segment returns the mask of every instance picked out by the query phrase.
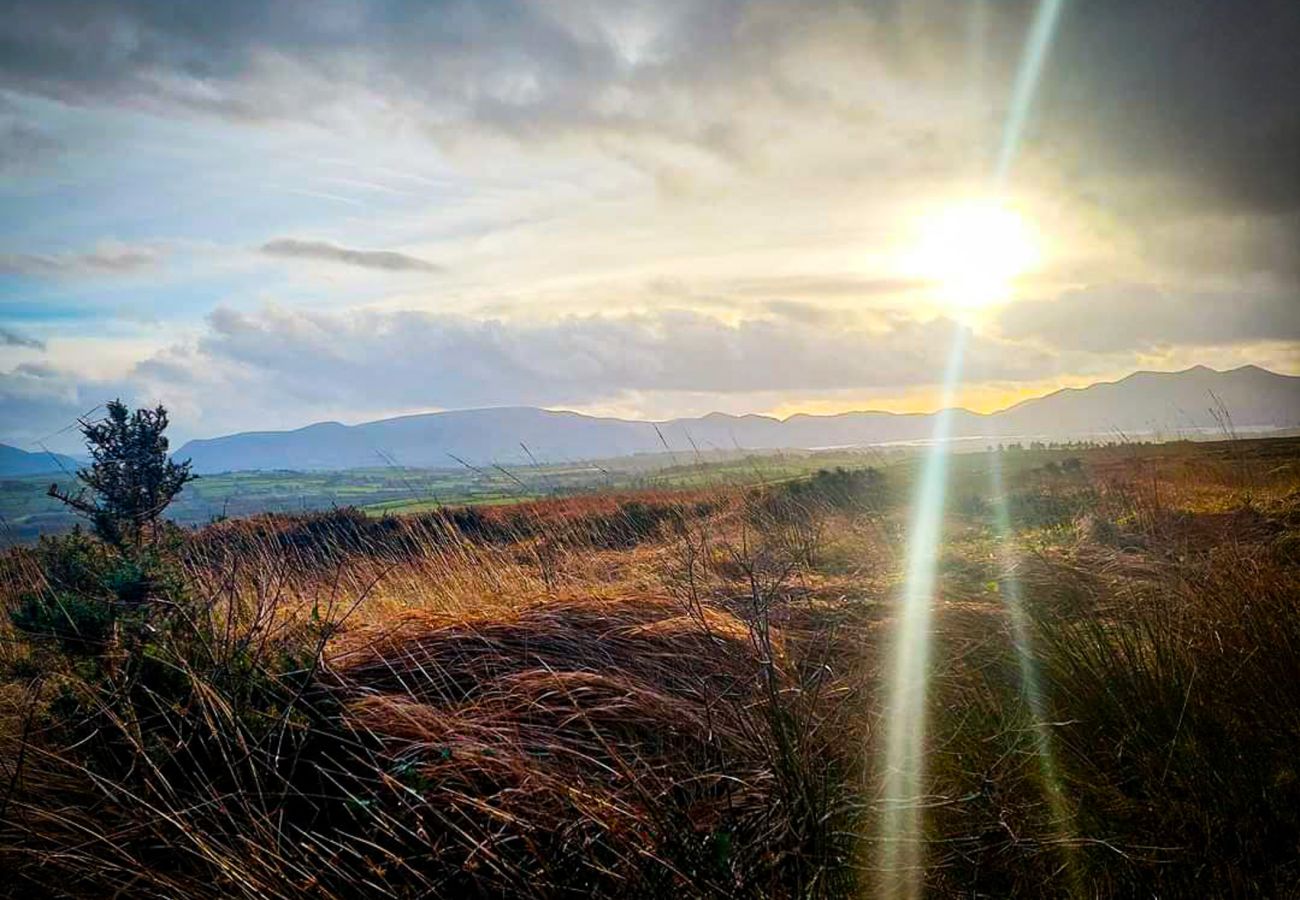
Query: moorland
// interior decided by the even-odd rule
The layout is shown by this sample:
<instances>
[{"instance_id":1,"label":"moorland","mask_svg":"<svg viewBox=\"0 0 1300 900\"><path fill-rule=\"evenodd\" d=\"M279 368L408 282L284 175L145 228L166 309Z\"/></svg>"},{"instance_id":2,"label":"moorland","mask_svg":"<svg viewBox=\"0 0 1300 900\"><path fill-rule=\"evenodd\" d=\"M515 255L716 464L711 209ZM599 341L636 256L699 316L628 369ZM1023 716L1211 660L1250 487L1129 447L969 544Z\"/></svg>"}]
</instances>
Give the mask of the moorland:
<instances>
[{"instance_id":1,"label":"moorland","mask_svg":"<svg viewBox=\"0 0 1300 900\"><path fill-rule=\"evenodd\" d=\"M931 620L923 791L913 798L883 796L891 660L921 459L917 454L743 481L710 480L700 467L690 480L472 507L445 505L380 516L349 508L231 518L195 530L164 526L129 553L81 531L10 550L3 557L4 642L0 643L0 860L8 896L348 897L353 896L908 896L1297 896L1300 877L1300 440L1242 440L984 451L952 455ZM891 870L887 808L902 801L919 811L918 872Z\"/></svg>"}]
</instances>

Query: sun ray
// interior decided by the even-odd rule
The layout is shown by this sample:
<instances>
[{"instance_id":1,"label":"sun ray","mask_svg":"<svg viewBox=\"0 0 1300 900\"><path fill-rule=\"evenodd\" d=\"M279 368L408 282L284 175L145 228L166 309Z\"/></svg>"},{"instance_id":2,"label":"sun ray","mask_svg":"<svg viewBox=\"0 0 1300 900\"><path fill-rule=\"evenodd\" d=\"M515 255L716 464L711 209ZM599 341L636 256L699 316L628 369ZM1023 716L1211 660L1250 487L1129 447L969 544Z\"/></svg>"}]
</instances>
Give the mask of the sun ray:
<instances>
[{"instance_id":1,"label":"sun ray","mask_svg":"<svg viewBox=\"0 0 1300 900\"><path fill-rule=\"evenodd\" d=\"M961 379L967 329L959 326L954 337L944 380L944 403L937 417L915 495L908 544L905 584L895 620L891 671L886 718L888 729L882 803L880 872L882 879L881 896L911 900L921 895L923 777L931 619L937 560L941 537L950 447L952 408Z\"/></svg>"},{"instance_id":2,"label":"sun ray","mask_svg":"<svg viewBox=\"0 0 1300 900\"><path fill-rule=\"evenodd\" d=\"M1022 59L1013 88L1012 99L1004 129L994 174L995 184L1000 188L1007 180L1018 151L1039 80L1064 7L1064 0L1040 0L1022 55Z\"/></svg>"},{"instance_id":3,"label":"sun ray","mask_svg":"<svg viewBox=\"0 0 1300 900\"><path fill-rule=\"evenodd\" d=\"M894 900L914 900L922 895L924 885L923 810L926 716L932 614L946 494L953 404L960 386L967 329L959 323L953 340L943 381L943 401L923 463L909 530L905 580L893 628L893 646L885 721L887 730L878 835L879 895ZM1001 195L1014 160L1037 83L1063 6L1063 0L1041 0L1027 42L1015 83L1012 102L993 179L996 197ZM989 272L995 280L1009 281L1024 265L1018 250L1004 251L1017 243L1003 235L995 244L1002 259L993 266L961 245L964 239L983 235L978 222L949 237L941 268L947 268L949 285L970 297L997 296L989 291ZM1044 784L1056 784L1053 768L1045 769ZM997 212L984 220L1006 222ZM1037 683L1030 668L1025 684ZM1040 758L1050 760L1050 743Z\"/></svg>"},{"instance_id":4,"label":"sun ray","mask_svg":"<svg viewBox=\"0 0 1300 900\"><path fill-rule=\"evenodd\" d=\"M1001 452L990 452L990 491L1003 578L999 581L999 592L1008 617L1023 695L1031 717L1034 751L1038 765L1040 786L1047 802L1051 821L1052 837L1063 858L1062 863L1078 894L1083 894L1072 849L1076 836L1072 812L1066 799L1055 761L1048 705L1032 644L1030 623L1024 607L1018 568L1018 556L1003 473Z\"/></svg>"}]
</instances>

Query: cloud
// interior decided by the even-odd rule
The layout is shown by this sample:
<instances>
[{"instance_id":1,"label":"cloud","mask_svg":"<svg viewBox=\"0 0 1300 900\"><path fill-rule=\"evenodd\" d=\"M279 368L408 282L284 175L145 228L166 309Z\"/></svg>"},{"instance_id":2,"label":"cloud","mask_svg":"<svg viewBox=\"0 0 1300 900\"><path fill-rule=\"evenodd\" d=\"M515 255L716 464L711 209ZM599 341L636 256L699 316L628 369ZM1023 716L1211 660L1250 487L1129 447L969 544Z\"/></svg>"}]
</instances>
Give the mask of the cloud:
<instances>
[{"instance_id":1,"label":"cloud","mask_svg":"<svg viewBox=\"0 0 1300 900\"><path fill-rule=\"evenodd\" d=\"M1158 223L1144 230L1141 237L1141 246L1144 257L1150 261L1166 265L1172 270L1194 276L1202 274L1235 273L1240 276L1264 275L1294 288L1300 288L1300 252L1297 248L1300 237L1300 208L1286 213L1260 213L1252 215L1185 215L1169 221Z\"/></svg>"},{"instance_id":2,"label":"cloud","mask_svg":"<svg viewBox=\"0 0 1300 900\"><path fill-rule=\"evenodd\" d=\"M889 314L822 316L800 306L776 303L748 313L671 310L640 314L569 316L541 321L487 319L415 310L307 311L271 307L252 312L217 308L195 341L174 344L113 379L89 379L48 364L25 364L0 375L0 441L31 442L57 431L106 398L118 396L133 404L162 402L173 412L177 440L256 428L297 426L328 419L364 420L419 410L515 405L594 409L659 418L718 409L744 413L830 400L837 409L878 398L935 393L943 375L957 324L942 318L923 322ZM1220 347L1235 340L1290 341L1273 347L1300 347L1300 322L1279 327L1261 311L1254 325L1216 335L1226 318L1183 331L1180 339L1218 345L1221 352L1158 349L1178 308L1155 293L1136 289L1084 292L1003 315L1002 334L967 334L963 382L1013 395L1017 385L1033 388L1067 376L1111 376L1141 367L1181 368L1203 360L1235 365L1250 361L1250 343ZM1138 304L1157 318L1134 335L1115 314ZM75 450L75 434L53 447ZM1232 298L1201 299L1207 310Z\"/></svg>"},{"instance_id":3,"label":"cloud","mask_svg":"<svg viewBox=\"0 0 1300 900\"><path fill-rule=\"evenodd\" d=\"M396 251L352 249L323 241L303 240L288 238L278 238L265 243L260 249L265 254L277 257L328 261L362 268L394 272L424 272L429 273L442 271L442 267L422 259Z\"/></svg>"},{"instance_id":4,"label":"cloud","mask_svg":"<svg viewBox=\"0 0 1300 900\"><path fill-rule=\"evenodd\" d=\"M103 242L92 251L80 253L44 254L20 253L0 253L0 273L38 277L79 277L135 273L153 266L161 259L158 250L149 246L124 244L115 242Z\"/></svg>"},{"instance_id":5,"label":"cloud","mask_svg":"<svg viewBox=\"0 0 1300 900\"><path fill-rule=\"evenodd\" d=\"M0 86L69 103L220 117L231 122L309 122L373 140L376 133L425 136L462 160L477 161L485 138L529 152L543 144L584 145L645 173L670 190L692 190L695 182L742 164L791 171L780 164L781 146L812 150L819 135L837 135L855 170L934 165L943 146L970 146L952 138L943 118L913 116L909 109L964 119L966 114L934 95L955 93L937 61L959 54L965 26L961 16L910 14L918 0L797 4L734 0L614 4L577 0L540 4L519 0L427 4L421 0L378 0L368 3L223 3L181 13L164 0L64 2L51 0L8 20L0 31ZM803 120L795 130L778 125L792 115Z\"/></svg>"},{"instance_id":6,"label":"cloud","mask_svg":"<svg viewBox=\"0 0 1300 900\"><path fill-rule=\"evenodd\" d=\"M0 418L4 423L2 441L19 447L33 447L56 436L69 426L74 426L69 440L51 440L51 446L61 449L76 449L75 428L78 417L113 394L98 393L91 381L39 364L23 364L8 372L0 372Z\"/></svg>"},{"instance_id":7,"label":"cloud","mask_svg":"<svg viewBox=\"0 0 1300 900\"><path fill-rule=\"evenodd\" d=\"M64 149L62 143L37 123L22 114L20 107L4 94L0 94L0 175L24 175L38 170L42 164L56 158Z\"/></svg>"},{"instance_id":8,"label":"cloud","mask_svg":"<svg viewBox=\"0 0 1300 900\"><path fill-rule=\"evenodd\" d=\"M45 349L45 345L43 341L22 335L6 328L0 327L0 345L4 346L25 348L41 350Z\"/></svg>"},{"instance_id":9,"label":"cloud","mask_svg":"<svg viewBox=\"0 0 1300 900\"><path fill-rule=\"evenodd\" d=\"M1300 209L1300 107L1295 100L1295 85L1300 83L1300 55L1294 51L1300 36L1300 6L1290 0L1257 0L1245 15L1240 7L1212 0L1158 0L1141 3L1103 0L1071 6L1053 50L1041 108L1039 139L1066 159L1087 187L1106 191L1095 199L1121 203L1121 191L1141 205L1145 187L1180 200L1172 212L1183 215L1189 206L1226 212L1276 212Z\"/></svg>"},{"instance_id":10,"label":"cloud","mask_svg":"<svg viewBox=\"0 0 1300 900\"><path fill-rule=\"evenodd\" d=\"M903 171L915 182L967 178L999 140L1008 92L1035 3L983 1L988 23L981 44L973 43L969 16L955 14L950 0L832 0L818 4L733 0L608 3L574 0L551 3L396 0L202 4L182 11L166 0L47 0L5 17L0 28L0 88L80 106L103 106L215 117L232 122L325 124L336 136L421 135L471 166L483 158L484 136L528 155L544 144L595 151L647 174L665 191L689 193L740 168L786 184L821 172L827 180L884 182ZM1135 222L1187 214L1286 213L1300 208L1300 111L1292 87L1300 81L1300 5L1290 0L1258 0L1247 13L1221 0L1096 1L1069 5L1047 62L1016 181L1048 177L1080 201ZM1286 239L1300 244L1300 223L1286 218Z\"/></svg>"},{"instance_id":11,"label":"cloud","mask_svg":"<svg viewBox=\"0 0 1300 900\"><path fill-rule=\"evenodd\" d=\"M62 151L62 144L41 130L26 123L13 121L0 121L0 173L22 173Z\"/></svg>"},{"instance_id":12,"label":"cloud","mask_svg":"<svg viewBox=\"0 0 1300 900\"><path fill-rule=\"evenodd\" d=\"M1173 292L1146 285L1108 285L1070 291L1055 300L1022 301L1006 307L998 319L1003 336L1015 340L1034 339L1061 350L1107 353L1176 346L1226 346L1267 341L1300 341L1300 308L1292 292L1237 293Z\"/></svg>"},{"instance_id":13,"label":"cloud","mask_svg":"<svg viewBox=\"0 0 1300 900\"><path fill-rule=\"evenodd\" d=\"M188 109L235 119L316 119L328 108L346 105L361 113L380 111L448 135L469 122L524 140L582 129L685 139L709 154L724 157L762 152L737 115L719 119L716 111L737 96L836 112L843 121L875 113L875 87L836 77L848 74L957 85L959 93L982 83L1003 100L1035 3L989 3L983 71L971 71L969 18L954 13L949 0L884 0L784 4L751 0L611 4L579 0L537 5L521 0L429 4L420 0L264 4L241 0L179 11L169 0L48 0L8 16L0 34L0 82L7 88L71 102ZM1300 11L1292 0L1257 0L1248 15L1220 0L1097 1L1070 7L1048 59L1037 134L1056 143L1085 141L1114 167L1205 172L1242 203L1295 206L1300 200L1300 177L1290 165L1300 141L1293 86L1300 78L1295 43L1300 34Z\"/></svg>"},{"instance_id":14,"label":"cloud","mask_svg":"<svg viewBox=\"0 0 1300 900\"><path fill-rule=\"evenodd\" d=\"M282 395L279 403L370 405L374 408L455 407L508 404L569 405L611 400L636 391L739 394L776 391L812 392L845 388L929 384L940 381L955 325L942 319L923 323L897 318L885 334L846 324L831 330L802 315L770 315L731 321L696 312L676 311L611 317L577 316L544 322L516 322L411 311L364 311L334 314L267 309L253 315L220 308L209 317L209 329L197 346L197 357L184 363L197 378L208 370L235 371ZM1055 366L1049 354L1009 347L994 339L971 338L967 370L974 379L1020 380L1040 377ZM174 368L166 376L175 384Z\"/></svg>"},{"instance_id":15,"label":"cloud","mask_svg":"<svg viewBox=\"0 0 1300 900\"><path fill-rule=\"evenodd\" d=\"M610 404L631 396L717 398L794 405L821 392L904 390L939 378L953 323L864 316L863 309L925 309L930 288L898 275L908 217L983 187L1034 2L970 0L989 15L984 46L949 0L661 0L657 2L405 0L177 4L163 0L46 0L0 16L0 168L63 147L47 181L9 179L19 212L9 241L39 241L44 235L163 234L207 247L189 264L129 284L175 315L158 326L176 346L137 365L129 385L166 401L205 430L306 420L323 410L379 411L492 403ZM1247 14L1223 0L1093 0L1067 4L1009 187L1049 246L1047 287L1132 280L1148 287L1100 287L1004 309L1000 335L973 338L967 378L1013 382L1127 367L1153 348L1250 347L1298 339L1293 285L1300 284L1300 105L1300 4L1261 0ZM88 252L0 252L0 273L71 281L25 303L76 308L93 289L114 301L122 273L148 272L161 258L152 245L101 245ZM458 275L453 289L433 297L383 295L348 279L328 291L248 265L249 253L408 274L440 271L432 261L370 246L435 248ZM85 391L97 403L108 386L27 371L13 375L26 389ZM346 303L405 308L423 302L445 309L501 310L501 319L394 311L319 312ZM247 312L265 296L304 307ZM45 251L47 244L14 242L5 251Z\"/></svg>"}]
</instances>

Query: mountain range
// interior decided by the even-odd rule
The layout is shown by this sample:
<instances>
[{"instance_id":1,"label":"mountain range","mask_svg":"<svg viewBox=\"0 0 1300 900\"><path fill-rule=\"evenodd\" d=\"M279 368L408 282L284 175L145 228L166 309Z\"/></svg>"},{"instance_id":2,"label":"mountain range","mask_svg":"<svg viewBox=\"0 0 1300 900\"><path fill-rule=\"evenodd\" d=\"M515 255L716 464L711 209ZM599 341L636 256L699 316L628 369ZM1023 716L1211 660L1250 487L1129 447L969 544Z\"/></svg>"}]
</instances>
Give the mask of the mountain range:
<instances>
[{"instance_id":1,"label":"mountain range","mask_svg":"<svg viewBox=\"0 0 1300 900\"><path fill-rule=\"evenodd\" d=\"M758 415L712 415L655 422L599 417L527 407L504 407L409 415L350 426L328 421L289 431L250 432L187 442L175 455L193 460L195 472L280 469L323 470L381 466L444 467L464 462L474 464L589 460L663 451L808 449L924 441L932 434L935 414L900 414L872 411L825 415L797 414L784 419ZM988 414L951 410L954 438L998 440L1053 440L1155 436L1165 439L1222 432L1226 425L1244 432L1300 427L1300 377L1277 374L1251 365L1223 372L1200 366L1178 372L1137 372L1118 381L1059 391Z\"/></svg>"}]
</instances>

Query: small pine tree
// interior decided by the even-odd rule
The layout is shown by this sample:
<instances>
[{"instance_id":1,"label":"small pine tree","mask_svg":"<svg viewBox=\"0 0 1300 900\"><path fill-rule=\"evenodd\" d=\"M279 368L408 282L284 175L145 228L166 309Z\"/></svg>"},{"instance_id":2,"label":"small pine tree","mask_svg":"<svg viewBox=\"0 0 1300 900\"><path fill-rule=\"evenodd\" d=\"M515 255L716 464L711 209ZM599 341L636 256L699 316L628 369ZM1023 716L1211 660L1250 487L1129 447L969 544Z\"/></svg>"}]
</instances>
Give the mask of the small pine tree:
<instances>
[{"instance_id":1,"label":"small pine tree","mask_svg":"<svg viewBox=\"0 0 1300 900\"><path fill-rule=\"evenodd\" d=\"M53 483L47 493L88 519L95 534L107 543L121 550L137 550L155 538L161 514L187 483L198 477L190 472L190 462L177 463L168 457L169 442L164 433L168 425L168 415L164 408L129 410L119 399L107 403L107 416L99 421L81 421L81 427L93 463L76 474L83 487L75 493L66 492Z\"/></svg>"}]
</instances>

